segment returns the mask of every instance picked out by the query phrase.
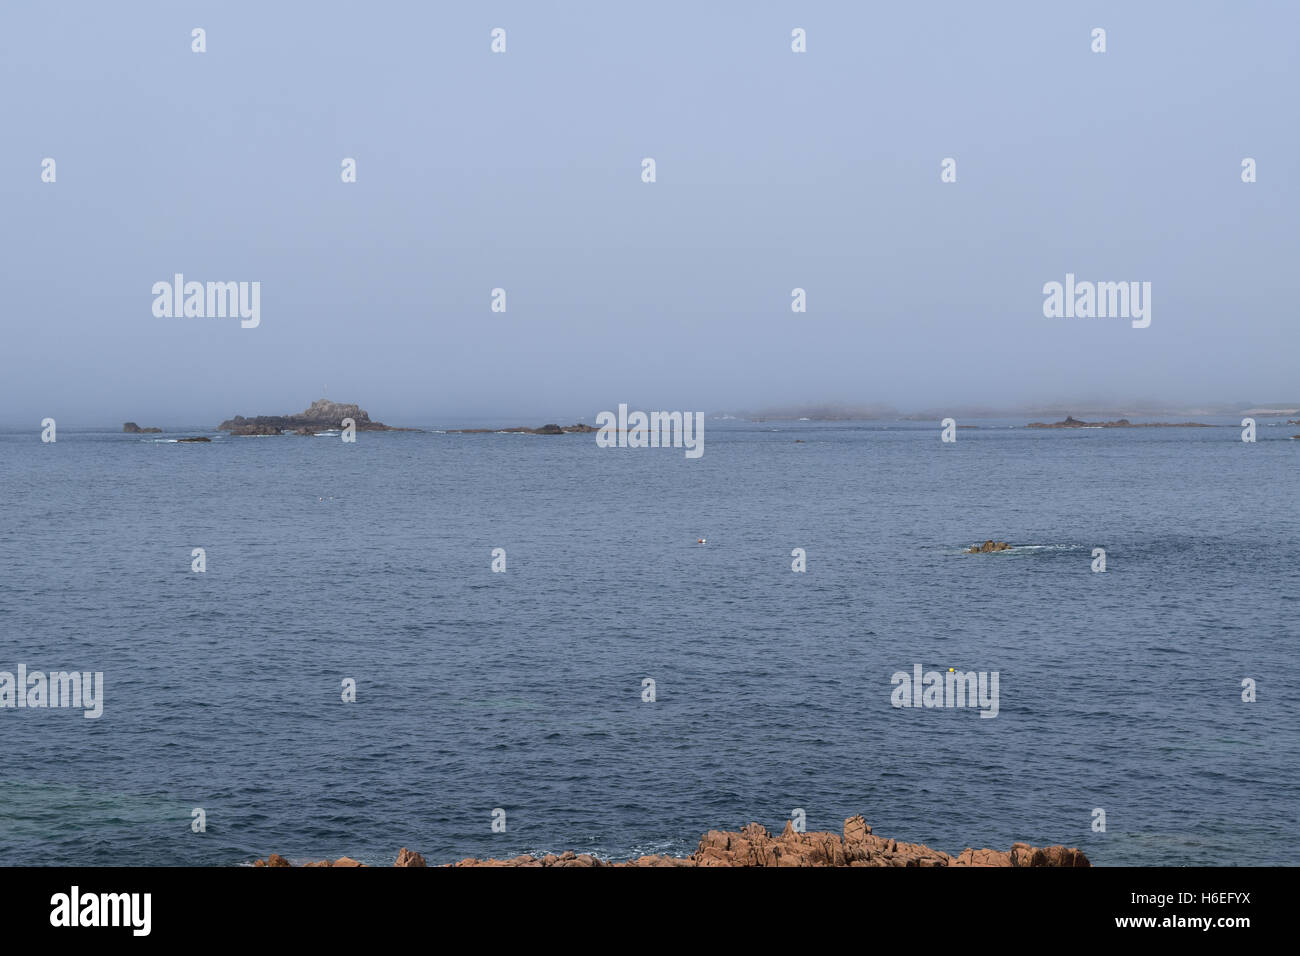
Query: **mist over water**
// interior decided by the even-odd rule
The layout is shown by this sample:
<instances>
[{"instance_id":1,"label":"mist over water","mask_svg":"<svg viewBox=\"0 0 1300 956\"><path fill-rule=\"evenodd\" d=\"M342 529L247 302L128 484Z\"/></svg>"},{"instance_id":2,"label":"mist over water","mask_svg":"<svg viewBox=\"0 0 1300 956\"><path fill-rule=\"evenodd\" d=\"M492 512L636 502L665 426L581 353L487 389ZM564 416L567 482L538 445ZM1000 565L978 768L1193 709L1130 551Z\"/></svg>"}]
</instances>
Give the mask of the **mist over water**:
<instances>
[{"instance_id":1,"label":"mist over water","mask_svg":"<svg viewBox=\"0 0 1300 956\"><path fill-rule=\"evenodd\" d=\"M1167 4L1094 4L1084 13L1030 2L906 6L746 4L745 8L665 2L647 17L593 3L499 3L490 14L509 29L508 53L489 53L490 22L478 8L401 3L389 14L303 16L296 9L237 3L179 11L160 0L122 7L8 5L0 14L0 54L8 72L0 102L8 148L0 152L6 317L0 372L0 424L28 426L48 415L68 424L114 425L126 420L215 423L235 414L292 413L319 396L359 403L385 422L408 423L488 414L534 424L615 407L733 409L813 401L886 402L900 409L1065 402L1294 402L1296 183L1289 162L1300 150L1294 115L1300 9L1287 3L1185 9ZM1070 273L1083 280L1151 282L1151 327L1135 330L1123 319L1045 319L1042 286ZM153 316L151 286L179 273L192 280L261 282L261 323ZM207 53L190 53L189 29L207 28ZM1108 52L1091 53L1089 30L1107 27ZM58 160L57 183L40 182L41 157ZM789 50L794 25L807 30L808 53ZM1241 182L1242 158L1258 161L1258 182ZM657 160L657 182L640 181L642 158ZM791 313L792 289L806 289L807 313ZM508 292L507 312L489 311L494 288ZM357 182L340 182L343 159L356 159ZM956 159L957 182L940 182L943 159Z\"/></svg>"}]
</instances>

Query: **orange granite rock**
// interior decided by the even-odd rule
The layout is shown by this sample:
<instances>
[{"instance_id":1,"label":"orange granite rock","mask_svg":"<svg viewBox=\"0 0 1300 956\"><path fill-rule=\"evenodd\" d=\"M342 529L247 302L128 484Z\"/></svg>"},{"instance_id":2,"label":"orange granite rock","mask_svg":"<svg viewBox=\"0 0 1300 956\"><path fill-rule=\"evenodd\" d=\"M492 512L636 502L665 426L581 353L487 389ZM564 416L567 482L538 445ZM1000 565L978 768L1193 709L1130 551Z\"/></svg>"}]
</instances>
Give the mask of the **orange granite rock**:
<instances>
[{"instance_id":1,"label":"orange granite rock","mask_svg":"<svg viewBox=\"0 0 1300 956\"><path fill-rule=\"evenodd\" d=\"M394 865L398 867L428 867L424 857L403 847L399 852L396 861Z\"/></svg>"},{"instance_id":2,"label":"orange granite rock","mask_svg":"<svg viewBox=\"0 0 1300 956\"><path fill-rule=\"evenodd\" d=\"M773 837L761 824L750 823L737 832L712 830L703 835L695 852L686 858L651 854L625 862L613 863L588 854L571 851L541 856L521 855L507 860L467 858L447 866L461 867L846 867L1087 867L1091 865L1081 850L1057 845L1037 848L1017 841L1008 852L986 849L966 849L956 857L920 844L910 844L874 835L862 816L852 816L845 821L842 836L829 832L797 832L789 820L780 836ZM395 866L427 866L423 857L402 847ZM305 866L364 866L345 856L334 862L309 863ZM290 866L282 857L273 853L266 861L258 860L254 866Z\"/></svg>"}]
</instances>

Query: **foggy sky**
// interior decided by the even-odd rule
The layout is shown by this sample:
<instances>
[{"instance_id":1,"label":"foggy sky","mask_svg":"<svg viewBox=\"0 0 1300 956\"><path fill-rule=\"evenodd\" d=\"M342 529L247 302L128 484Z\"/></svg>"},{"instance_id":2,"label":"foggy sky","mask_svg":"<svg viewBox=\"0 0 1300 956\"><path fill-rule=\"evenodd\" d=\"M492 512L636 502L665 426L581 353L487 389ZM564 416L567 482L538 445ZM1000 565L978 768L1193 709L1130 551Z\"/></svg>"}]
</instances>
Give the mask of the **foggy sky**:
<instances>
[{"instance_id":1,"label":"foggy sky","mask_svg":"<svg viewBox=\"0 0 1300 956\"><path fill-rule=\"evenodd\" d=\"M9 3L0 8L0 244L4 262L0 424L217 422L229 416L298 412L320 396L357 403L393 425L497 414L531 425L631 407L712 411L814 401L882 402L905 408L1071 401L1297 401L1297 188L1300 6L1293 3L558 3ZM1126 319L1045 319L1042 286L1070 272L1082 280L1152 282L1152 325L1135 330ZM180 272L189 280L261 282L261 326L243 330L236 319L154 317L151 286ZM489 52L491 28L507 29L507 53ZM342 158L357 159L358 183L340 182ZM808 313L791 313L792 288L807 289ZM808 53L790 52L792 28L807 30ZM207 53L191 53L191 28L207 30ZM1106 28L1108 52L1090 52L1092 28ZM939 182L944 157L957 159L957 183ZM1258 161L1258 183L1241 182L1242 158ZM40 182L43 158L56 159L57 183ZM658 182L641 182L642 158L655 158ZM507 290L507 313L489 311L495 287Z\"/></svg>"}]
</instances>

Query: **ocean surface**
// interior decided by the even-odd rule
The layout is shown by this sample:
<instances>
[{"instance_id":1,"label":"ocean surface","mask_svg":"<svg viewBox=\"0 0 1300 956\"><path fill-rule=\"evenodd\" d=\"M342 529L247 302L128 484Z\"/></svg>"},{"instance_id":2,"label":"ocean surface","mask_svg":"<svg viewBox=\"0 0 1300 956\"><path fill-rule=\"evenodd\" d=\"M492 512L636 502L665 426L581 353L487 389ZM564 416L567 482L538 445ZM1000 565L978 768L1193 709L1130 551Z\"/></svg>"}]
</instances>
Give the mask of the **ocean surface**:
<instances>
[{"instance_id":1,"label":"ocean surface","mask_svg":"<svg viewBox=\"0 0 1300 956\"><path fill-rule=\"evenodd\" d=\"M404 845L437 862L572 849L614 858L692 851L702 832L757 821L776 831L800 807L810 829L839 831L846 816L862 813L878 834L957 853L967 846L1007 849L1013 841L1080 846L1096 864L1293 864L1300 803L1300 443L1297 428L1261 418L1257 444L1241 443L1238 419L1221 427L1046 431L986 420L944 445L937 423L706 422L704 457L689 461L680 449L598 449L592 436L360 433L355 445L324 437L232 438L198 427L149 436L60 427L56 444L41 444L39 428L0 432L0 670L103 672L104 714L94 721L71 709L0 709L0 864L245 864L275 851L295 861L346 856L386 865ZM893 708L891 675L915 667L999 672L999 714L981 719L978 708ZM1017 546L1008 553L964 555L962 549L991 537ZM807 573L792 573L792 549L806 549ZM1106 573L1091 571L1093 548L1106 549ZM491 571L493 548L506 549L506 573ZM166 438L201 434L212 444L172 444ZM190 570L196 547L206 549L206 572ZM642 679L654 679L657 700L642 702ZM1256 681L1256 702L1242 702L1245 678ZM206 832L191 831L194 809L205 811ZM341 700L346 678L356 680L356 702ZM495 808L505 810L506 832L492 832Z\"/></svg>"}]
</instances>

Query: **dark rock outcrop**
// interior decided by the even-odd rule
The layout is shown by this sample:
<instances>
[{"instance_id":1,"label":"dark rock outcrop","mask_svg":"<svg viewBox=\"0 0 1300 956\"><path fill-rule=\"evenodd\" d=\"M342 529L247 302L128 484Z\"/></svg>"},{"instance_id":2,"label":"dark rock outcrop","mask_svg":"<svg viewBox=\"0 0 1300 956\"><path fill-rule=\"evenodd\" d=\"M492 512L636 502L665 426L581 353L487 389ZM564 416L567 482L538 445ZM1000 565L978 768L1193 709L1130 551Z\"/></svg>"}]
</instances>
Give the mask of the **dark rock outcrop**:
<instances>
[{"instance_id":1,"label":"dark rock outcrop","mask_svg":"<svg viewBox=\"0 0 1300 956\"><path fill-rule=\"evenodd\" d=\"M357 431L418 431L418 429L399 428L372 421L367 412L355 404L334 403L324 398L314 402L304 412L285 416L257 416L249 419L238 415L221 423L217 430L227 431L234 435L281 435L287 428L298 434L314 434L320 431L341 429L344 419L352 419Z\"/></svg>"},{"instance_id":2,"label":"dark rock outcrop","mask_svg":"<svg viewBox=\"0 0 1300 956\"><path fill-rule=\"evenodd\" d=\"M160 428L154 427L143 428L134 422L125 422L123 426L123 433L131 434L160 433L164 430Z\"/></svg>"},{"instance_id":3,"label":"dark rock outcrop","mask_svg":"<svg viewBox=\"0 0 1300 956\"><path fill-rule=\"evenodd\" d=\"M686 858L658 855L643 856L631 861L615 863L572 851L541 856L523 855L504 860L469 858L447 865L457 867L810 867L1090 867L1090 862L1080 850L1059 845L1039 848L1018 841L1007 851L966 849L956 857L924 845L910 844L874 835L861 815L846 819L842 836L831 832L797 833L788 820L782 833L774 838L761 824L751 823L737 832L711 830L702 837L695 852ZM426 866L424 858L402 847L395 866ZM333 862L323 861L304 865L320 867L358 866L357 861L345 857ZM283 858L273 853L267 860L257 860L254 866L289 866Z\"/></svg>"},{"instance_id":4,"label":"dark rock outcrop","mask_svg":"<svg viewBox=\"0 0 1300 956\"><path fill-rule=\"evenodd\" d=\"M281 427L268 423L245 419L241 415L232 420L228 420L218 427L218 430L229 431L232 436L251 436L282 435Z\"/></svg>"},{"instance_id":5,"label":"dark rock outcrop","mask_svg":"<svg viewBox=\"0 0 1300 956\"><path fill-rule=\"evenodd\" d=\"M1061 429L1066 428L1131 428L1154 427L1217 427L1209 424L1190 422L1174 423L1162 422L1140 423L1133 423L1126 419L1102 422L1089 422L1076 419L1070 415L1064 420L1053 423L1033 422L1026 425L1027 428Z\"/></svg>"},{"instance_id":6,"label":"dark rock outcrop","mask_svg":"<svg viewBox=\"0 0 1300 956\"><path fill-rule=\"evenodd\" d=\"M177 443L208 443L212 440L207 437L189 437L177 439Z\"/></svg>"},{"instance_id":7,"label":"dark rock outcrop","mask_svg":"<svg viewBox=\"0 0 1300 956\"><path fill-rule=\"evenodd\" d=\"M544 435L557 435L573 433L589 433L599 431L596 427L584 424L577 424L562 426L553 423L544 425L539 428L532 428L521 426L493 429L484 428L448 430L447 434L496 434L500 433Z\"/></svg>"}]
</instances>

